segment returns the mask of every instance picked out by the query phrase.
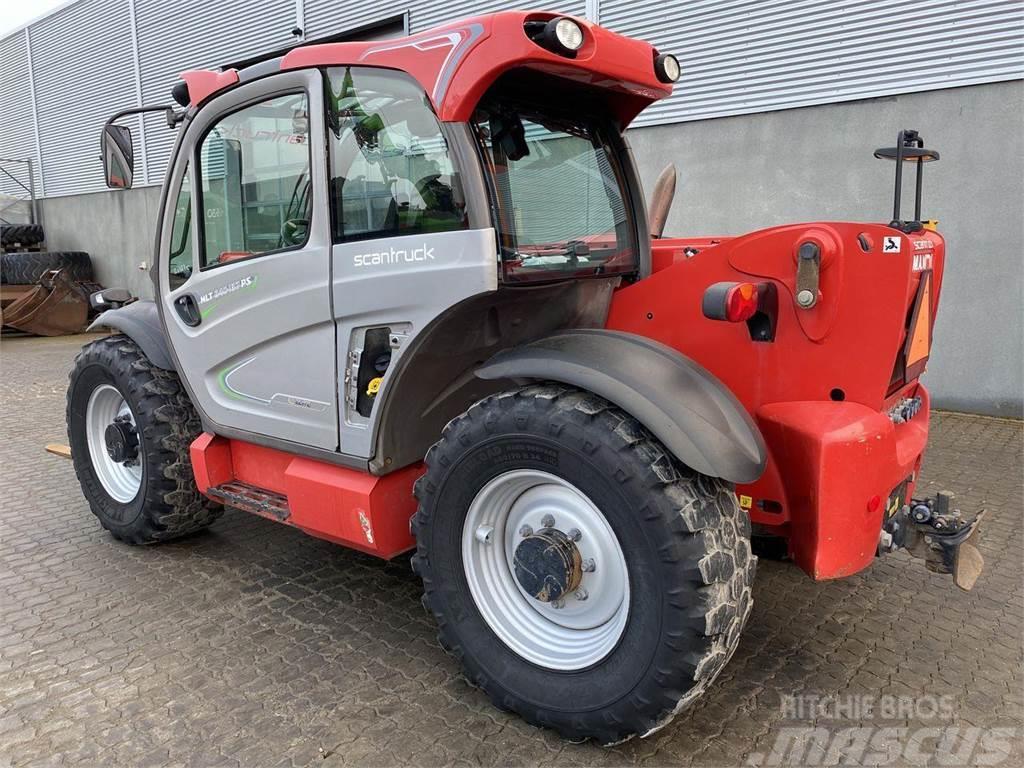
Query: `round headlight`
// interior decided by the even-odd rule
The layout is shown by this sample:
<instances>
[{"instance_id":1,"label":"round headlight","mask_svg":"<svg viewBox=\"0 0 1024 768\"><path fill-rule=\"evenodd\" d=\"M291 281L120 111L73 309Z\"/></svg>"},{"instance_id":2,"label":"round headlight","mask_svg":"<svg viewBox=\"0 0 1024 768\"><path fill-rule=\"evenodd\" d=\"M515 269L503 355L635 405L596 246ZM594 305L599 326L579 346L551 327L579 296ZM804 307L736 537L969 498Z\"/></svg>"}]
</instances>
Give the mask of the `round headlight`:
<instances>
[{"instance_id":1,"label":"round headlight","mask_svg":"<svg viewBox=\"0 0 1024 768\"><path fill-rule=\"evenodd\" d=\"M660 81L668 83L674 83L681 77L681 69L677 58L670 54L661 54L655 58L655 69L656 75Z\"/></svg>"},{"instance_id":2,"label":"round headlight","mask_svg":"<svg viewBox=\"0 0 1024 768\"><path fill-rule=\"evenodd\" d=\"M582 47L584 40L583 30L577 23L568 18L556 18L547 23L544 37L568 53L574 53Z\"/></svg>"}]
</instances>

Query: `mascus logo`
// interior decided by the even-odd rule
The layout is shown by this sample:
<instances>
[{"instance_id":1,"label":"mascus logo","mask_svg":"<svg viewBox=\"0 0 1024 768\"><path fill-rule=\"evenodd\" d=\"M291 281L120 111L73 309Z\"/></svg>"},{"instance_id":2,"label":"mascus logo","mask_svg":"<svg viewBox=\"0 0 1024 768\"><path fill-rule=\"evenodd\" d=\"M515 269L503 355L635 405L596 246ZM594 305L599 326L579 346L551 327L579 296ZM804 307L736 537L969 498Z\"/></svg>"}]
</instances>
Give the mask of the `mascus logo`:
<instances>
[{"instance_id":1,"label":"mascus logo","mask_svg":"<svg viewBox=\"0 0 1024 768\"><path fill-rule=\"evenodd\" d=\"M392 246L387 250L378 251L354 255L353 260L354 266L359 267L431 261L435 259L433 248L424 243L421 247L409 249L397 249Z\"/></svg>"}]
</instances>

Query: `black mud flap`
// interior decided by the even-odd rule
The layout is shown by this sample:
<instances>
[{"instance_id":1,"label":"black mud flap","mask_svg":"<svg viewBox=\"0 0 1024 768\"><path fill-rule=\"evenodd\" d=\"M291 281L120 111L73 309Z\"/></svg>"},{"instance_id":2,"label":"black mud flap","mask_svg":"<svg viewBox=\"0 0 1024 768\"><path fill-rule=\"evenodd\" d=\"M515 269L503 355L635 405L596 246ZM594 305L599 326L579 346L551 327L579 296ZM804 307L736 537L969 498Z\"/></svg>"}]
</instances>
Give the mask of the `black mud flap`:
<instances>
[{"instance_id":1,"label":"black mud flap","mask_svg":"<svg viewBox=\"0 0 1024 768\"><path fill-rule=\"evenodd\" d=\"M959 510L952 508L953 494L940 491L934 498L913 499L892 516L884 525L879 547L880 553L904 548L912 557L923 559L929 571L952 575L957 586L966 591L972 590L984 566L984 560L976 545L979 526L985 515L984 509L971 520L963 518Z\"/></svg>"}]
</instances>

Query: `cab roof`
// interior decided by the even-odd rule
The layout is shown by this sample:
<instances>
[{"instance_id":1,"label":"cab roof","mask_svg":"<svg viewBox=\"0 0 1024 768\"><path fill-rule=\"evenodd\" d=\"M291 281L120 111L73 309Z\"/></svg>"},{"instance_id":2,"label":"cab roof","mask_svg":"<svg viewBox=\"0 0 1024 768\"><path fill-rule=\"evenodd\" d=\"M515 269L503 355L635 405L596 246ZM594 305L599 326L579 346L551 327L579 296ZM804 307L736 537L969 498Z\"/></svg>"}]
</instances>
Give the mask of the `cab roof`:
<instances>
[{"instance_id":1,"label":"cab roof","mask_svg":"<svg viewBox=\"0 0 1024 768\"><path fill-rule=\"evenodd\" d=\"M383 41L327 43L296 47L274 62L278 71L331 66L377 66L402 71L414 78L424 89L441 121L466 121L488 88L504 73L517 69L528 69L592 89L599 88L618 123L625 128L648 104L672 94L672 86L659 80L655 70L656 50L648 43L619 35L583 19L547 12L507 11L471 17L406 37ZM249 79L248 73L261 76L276 70L266 62L241 70L193 70L182 73L191 106L197 106L216 93ZM527 34L527 24L565 17L573 20L583 30L584 42L574 56L563 55L541 46Z\"/></svg>"}]
</instances>

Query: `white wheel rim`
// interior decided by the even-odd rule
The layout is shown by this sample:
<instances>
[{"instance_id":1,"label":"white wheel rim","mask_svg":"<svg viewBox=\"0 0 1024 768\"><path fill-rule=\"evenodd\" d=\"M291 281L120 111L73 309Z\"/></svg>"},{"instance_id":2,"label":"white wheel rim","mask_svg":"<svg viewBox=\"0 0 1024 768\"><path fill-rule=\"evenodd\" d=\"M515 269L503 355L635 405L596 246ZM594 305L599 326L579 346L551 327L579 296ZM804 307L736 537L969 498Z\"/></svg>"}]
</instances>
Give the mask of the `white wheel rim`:
<instances>
[{"instance_id":1,"label":"white wheel rim","mask_svg":"<svg viewBox=\"0 0 1024 768\"><path fill-rule=\"evenodd\" d=\"M142 448L140 443L138 457L133 464L127 465L122 462L116 462L107 452L105 432L117 417L127 416L131 425L136 428L135 417L121 393L113 386L105 384L98 387L91 393L86 410L85 428L91 463L97 477L106 492L118 502L127 503L136 497L142 484Z\"/></svg>"},{"instance_id":2,"label":"white wheel rim","mask_svg":"<svg viewBox=\"0 0 1024 768\"><path fill-rule=\"evenodd\" d=\"M617 538L601 511L571 483L550 473L533 470L518 470L504 473L488 482L475 496L467 512L462 539L463 566L472 596L485 621L503 643L523 658L542 667L562 671L580 670L601 661L616 647L626 627L629 609L629 582L625 559ZM518 582L513 569L513 557L524 525L536 531L545 527L542 521L549 515L554 519L556 529L566 533L575 528L581 535L575 543L584 562L593 561L593 571L585 570L578 590L565 596L561 609L531 597Z\"/></svg>"}]
</instances>

